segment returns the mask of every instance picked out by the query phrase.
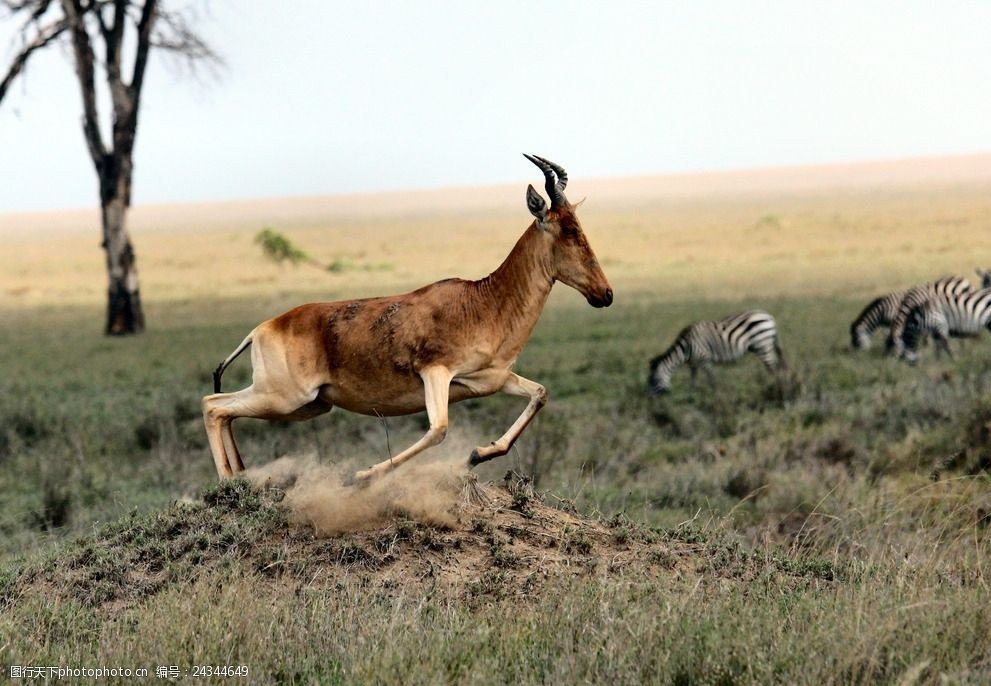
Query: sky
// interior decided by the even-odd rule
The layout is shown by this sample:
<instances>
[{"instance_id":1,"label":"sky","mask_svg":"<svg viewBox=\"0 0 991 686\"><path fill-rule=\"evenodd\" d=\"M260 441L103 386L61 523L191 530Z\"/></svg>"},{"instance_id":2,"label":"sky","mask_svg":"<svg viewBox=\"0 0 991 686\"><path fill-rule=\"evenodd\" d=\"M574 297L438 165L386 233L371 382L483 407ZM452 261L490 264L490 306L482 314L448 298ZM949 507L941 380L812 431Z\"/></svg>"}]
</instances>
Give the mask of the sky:
<instances>
[{"instance_id":1,"label":"sky","mask_svg":"<svg viewBox=\"0 0 991 686\"><path fill-rule=\"evenodd\" d=\"M805 1L563 2L344 2L305 0L279 3L244 0L163 0L167 5L190 8L199 28L225 60L223 69L193 73L167 60L153 59L147 75L135 154L134 204L354 192L532 181L534 169L519 154L531 151L562 163L572 176L598 177L850 161L991 151L991 2L809 2ZM37 56L0 106L0 212L95 206L97 184L80 129L81 105L68 52L57 47ZM0 69L5 70L13 51L16 23L0 19Z\"/></svg>"}]
</instances>

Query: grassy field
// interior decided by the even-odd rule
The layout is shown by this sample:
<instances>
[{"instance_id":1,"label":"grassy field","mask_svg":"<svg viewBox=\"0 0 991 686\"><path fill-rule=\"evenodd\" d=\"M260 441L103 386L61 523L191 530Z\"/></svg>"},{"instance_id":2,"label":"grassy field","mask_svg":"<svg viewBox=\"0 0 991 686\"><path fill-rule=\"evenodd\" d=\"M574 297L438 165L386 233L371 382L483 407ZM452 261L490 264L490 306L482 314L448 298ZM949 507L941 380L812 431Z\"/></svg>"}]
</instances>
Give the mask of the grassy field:
<instances>
[{"instance_id":1,"label":"grassy field","mask_svg":"<svg viewBox=\"0 0 991 686\"><path fill-rule=\"evenodd\" d=\"M991 264L991 157L590 184L582 219L618 295L612 309L596 310L559 285L516 369L547 386L552 400L509 456L479 470L479 479L499 483L508 469L530 476L547 518L574 508L584 525L562 524L553 560L525 544L526 507L513 499L520 520L436 527L399 516L367 533L318 540L286 513L279 489L256 496L239 486L208 490L216 477L199 416L199 398L210 390L210 372L254 324L301 301L391 292L449 275L480 276L495 268L527 223L521 188L469 190L390 196L138 211L134 225L150 328L140 339L101 338L101 259L85 215L0 219L7 246L0 265L0 664L129 665L247 664L254 682L679 683L987 683L991 678L991 601L987 572L991 522L991 341L956 343L954 360L935 360L930 348L917 367L848 348L848 324L867 300L887 289ZM686 323L754 305L774 313L797 384L783 396L754 359L717 371L716 387L691 391L684 371L667 398L646 397L647 363ZM346 471L375 462L422 433L423 417L377 420L336 412L304 425L243 421L235 427L249 467L287 456L310 456ZM450 439L435 451L441 464L463 461L472 447L498 436L522 408L513 398L488 398L453 406ZM270 266L250 239L264 225L272 225L322 260L344 265L338 272ZM228 389L247 382L249 366L240 360L224 376ZM478 548L480 565L457 575L459 558Z\"/></svg>"}]
</instances>

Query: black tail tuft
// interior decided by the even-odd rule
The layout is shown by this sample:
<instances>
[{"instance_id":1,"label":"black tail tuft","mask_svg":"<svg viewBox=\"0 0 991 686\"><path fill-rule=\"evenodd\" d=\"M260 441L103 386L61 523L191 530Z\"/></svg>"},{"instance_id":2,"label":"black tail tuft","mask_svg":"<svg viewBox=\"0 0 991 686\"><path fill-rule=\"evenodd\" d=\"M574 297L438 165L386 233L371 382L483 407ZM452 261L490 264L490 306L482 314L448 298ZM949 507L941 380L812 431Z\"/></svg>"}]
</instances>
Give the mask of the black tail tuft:
<instances>
[{"instance_id":1,"label":"black tail tuft","mask_svg":"<svg viewBox=\"0 0 991 686\"><path fill-rule=\"evenodd\" d=\"M213 373L213 383L214 393L221 393L221 380L222 374L224 370L224 365L222 362L216 369Z\"/></svg>"}]
</instances>

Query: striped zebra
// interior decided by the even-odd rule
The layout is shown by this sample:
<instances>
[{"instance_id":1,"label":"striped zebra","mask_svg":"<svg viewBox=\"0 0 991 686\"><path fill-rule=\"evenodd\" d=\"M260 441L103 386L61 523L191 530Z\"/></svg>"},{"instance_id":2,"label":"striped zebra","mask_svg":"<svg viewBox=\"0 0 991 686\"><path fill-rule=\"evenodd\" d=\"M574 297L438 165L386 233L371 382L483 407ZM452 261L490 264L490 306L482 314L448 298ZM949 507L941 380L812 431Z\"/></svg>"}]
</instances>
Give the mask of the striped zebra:
<instances>
[{"instance_id":1,"label":"striped zebra","mask_svg":"<svg viewBox=\"0 0 991 686\"><path fill-rule=\"evenodd\" d=\"M779 344L775 319L766 311L752 310L729 316L717 321L699 321L683 329L669 348L663 353L650 361L649 390L654 394L667 392L670 388L672 373L683 364L688 364L694 384L698 370L702 369L711 377L710 364L736 361L748 352L753 352L770 371L775 371L786 366Z\"/></svg>"},{"instance_id":2,"label":"striped zebra","mask_svg":"<svg viewBox=\"0 0 991 686\"><path fill-rule=\"evenodd\" d=\"M891 323L886 342L886 348L891 353L901 357L904 353L904 340L905 330L909 317L913 311L923 306L930 300L946 299L971 292L972 288L970 282L965 278L957 276L947 276L934 281L916 286L908 290L900 303L898 311ZM920 334L925 336L925 330L920 328Z\"/></svg>"},{"instance_id":3,"label":"striped zebra","mask_svg":"<svg viewBox=\"0 0 991 686\"><path fill-rule=\"evenodd\" d=\"M877 298L869 303L852 323L850 327L851 343L854 350L868 350L871 346L871 338L874 332L880 328L889 327L897 315L901 303L908 291L902 291L894 292Z\"/></svg>"},{"instance_id":4,"label":"striped zebra","mask_svg":"<svg viewBox=\"0 0 991 686\"><path fill-rule=\"evenodd\" d=\"M903 336L904 358L913 363L918 359L917 351L919 340L930 334L936 343L937 355L941 351L952 357L948 342L949 337L977 337L983 328L991 328L991 287L952 296L935 297L916 307L910 312Z\"/></svg>"}]
</instances>

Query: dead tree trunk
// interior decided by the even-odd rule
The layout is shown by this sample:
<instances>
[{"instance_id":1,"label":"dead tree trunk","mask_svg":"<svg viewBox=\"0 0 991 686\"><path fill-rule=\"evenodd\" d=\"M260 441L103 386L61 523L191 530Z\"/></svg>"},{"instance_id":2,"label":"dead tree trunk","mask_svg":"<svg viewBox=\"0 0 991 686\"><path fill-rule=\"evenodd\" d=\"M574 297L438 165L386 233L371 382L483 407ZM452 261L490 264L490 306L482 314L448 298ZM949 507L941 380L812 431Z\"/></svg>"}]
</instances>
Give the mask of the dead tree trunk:
<instances>
[{"instance_id":1,"label":"dead tree trunk","mask_svg":"<svg viewBox=\"0 0 991 686\"><path fill-rule=\"evenodd\" d=\"M102 246L105 252L108 277L108 300L105 333L109 335L123 335L141 333L146 326L140 296L139 281L135 255L127 227L127 215L130 205L132 172L133 168L132 155L137 113L136 101L130 111L129 117L132 123L115 118L112 151L104 154L95 165L99 179L101 204ZM122 108L117 113L124 114L129 111Z\"/></svg>"},{"instance_id":2,"label":"dead tree trunk","mask_svg":"<svg viewBox=\"0 0 991 686\"><path fill-rule=\"evenodd\" d=\"M134 251L126 225L126 217L130 202L133 151L141 92L150 43L151 32L156 16L157 0L145 0L137 26L137 44L131 83L124 81L121 68L122 46L128 1L114 0L112 21L106 23L100 10L96 10L100 33L105 41L106 73L113 111L111 146L105 144L99 128L94 79L95 55L84 18L88 6L80 0L61 0L72 40L77 75L83 102L83 130L99 180L103 239L108 275L108 301L105 331L107 335L124 335L140 333L145 327Z\"/></svg>"},{"instance_id":3,"label":"dead tree trunk","mask_svg":"<svg viewBox=\"0 0 991 686\"><path fill-rule=\"evenodd\" d=\"M103 198L101 213L103 232L103 243L109 280L107 315L105 334L110 335L124 335L142 332L146 326L140 296L139 281L134 252L126 225L127 204L124 199L118 196L107 198L101 194Z\"/></svg>"},{"instance_id":4,"label":"dead tree trunk","mask_svg":"<svg viewBox=\"0 0 991 686\"><path fill-rule=\"evenodd\" d=\"M220 62L216 55L205 42L194 33L181 12L168 12L161 9L159 0L45 0L0 0L0 10L5 9L11 14L23 14L26 19L22 32L23 44L0 83L0 103L4 98L12 81L22 73L31 55L64 37L69 40L83 107L82 127L88 150L99 180L102 232L108 277L108 299L105 332L109 335L139 334L145 327L134 251L126 221L131 201L134 144L141 96L149 53L152 47L185 57L191 63L198 60ZM96 78L97 70L105 74L112 118L101 127ZM129 76L125 71L123 45L128 26L133 27L133 59ZM108 130L112 136L107 141L104 135Z\"/></svg>"}]
</instances>

